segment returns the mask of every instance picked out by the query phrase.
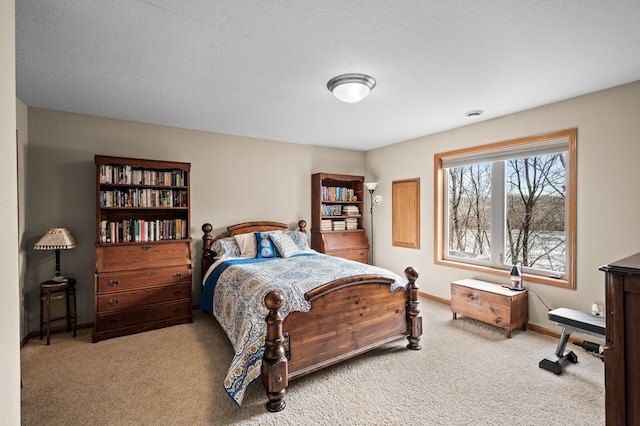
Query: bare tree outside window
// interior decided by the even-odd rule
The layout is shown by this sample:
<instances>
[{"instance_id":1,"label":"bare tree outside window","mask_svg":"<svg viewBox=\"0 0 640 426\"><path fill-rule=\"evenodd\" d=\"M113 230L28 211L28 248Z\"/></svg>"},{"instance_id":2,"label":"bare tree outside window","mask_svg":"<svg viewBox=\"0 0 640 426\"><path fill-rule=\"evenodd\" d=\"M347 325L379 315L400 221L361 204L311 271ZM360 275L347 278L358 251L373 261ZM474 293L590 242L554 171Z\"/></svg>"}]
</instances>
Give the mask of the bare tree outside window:
<instances>
[{"instance_id":1,"label":"bare tree outside window","mask_svg":"<svg viewBox=\"0 0 640 426\"><path fill-rule=\"evenodd\" d=\"M565 271L566 238L565 227L566 163L564 154L559 153L526 158L521 158L507 161L506 184L507 203L506 232L507 243L506 263L514 263L519 260L523 266L561 272Z\"/></svg>"},{"instance_id":2,"label":"bare tree outside window","mask_svg":"<svg viewBox=\"0 0 640 426\"><path fill-rule=\"evenodd\" d=\"M489 259L491 241L490 240L490 229L491 219L490 215L491 197L491 163L483 163L449 169L449 250L451 254L483 260Z\"/></svg>"},{"instance_id":3,"label":"bare tree outside window","mask_svg":"<svg viewBox=\"0 0 640 426\"><path fill-rule=\"evenodd\" d=\"M564 153L558 153L509 160L505 160L505 190L506 196L505 251L502 262L507 265L521 261L523 266L564 273L566 248L565 217L566 163ZM478 261L490 261L491 247L491 216L492 212L491 193L491 162L448 168L449 222L449 255L468 258Z\"/></svg>"}]
</instances>

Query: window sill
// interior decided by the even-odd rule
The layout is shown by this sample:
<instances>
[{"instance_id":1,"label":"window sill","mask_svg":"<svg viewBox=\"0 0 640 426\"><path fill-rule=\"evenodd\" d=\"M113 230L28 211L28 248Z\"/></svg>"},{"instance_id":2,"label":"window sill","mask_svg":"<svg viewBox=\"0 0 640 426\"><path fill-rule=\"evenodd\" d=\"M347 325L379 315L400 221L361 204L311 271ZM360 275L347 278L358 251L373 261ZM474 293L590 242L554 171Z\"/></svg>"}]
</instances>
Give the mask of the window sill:
<instances>
[{"instance_id":1,"label":"window sill","mask_svg":"<svg viewBox=\"0 0 640 426\"><path fill-rule=\"evenodd\" d=\"M470 264L442 259L436 259L434 264L463 269L470 270L495 275L509 279L509 272L504 270L483 266ZM523 274L523 282L532 282L566 289L575 290L576 288L574 280L561 279L529 274Z\"/></svg>"}]
</instances>

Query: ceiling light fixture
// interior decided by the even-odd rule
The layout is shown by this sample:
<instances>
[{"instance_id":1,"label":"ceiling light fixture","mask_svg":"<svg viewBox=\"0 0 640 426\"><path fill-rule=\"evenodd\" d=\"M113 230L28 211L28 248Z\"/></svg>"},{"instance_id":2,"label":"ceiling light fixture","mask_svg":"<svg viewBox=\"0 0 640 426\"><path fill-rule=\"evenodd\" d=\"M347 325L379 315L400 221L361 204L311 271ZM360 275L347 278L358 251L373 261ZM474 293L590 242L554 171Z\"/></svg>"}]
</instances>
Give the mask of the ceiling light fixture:
<instances>
[{"instance_id":1,"label":"ceiling light fixture","mask_svg":"<svg viewBox=\"0 0 640 426\"><path fill-rule=\"evenodd\" d=\"M376 85L376 80L370 76L364 74L354 73L350 73L337 76L328 81L327 88L332 92L335 97L344 102L351 103L357 102L365 98Z\"/></svg>"}]
</instances>

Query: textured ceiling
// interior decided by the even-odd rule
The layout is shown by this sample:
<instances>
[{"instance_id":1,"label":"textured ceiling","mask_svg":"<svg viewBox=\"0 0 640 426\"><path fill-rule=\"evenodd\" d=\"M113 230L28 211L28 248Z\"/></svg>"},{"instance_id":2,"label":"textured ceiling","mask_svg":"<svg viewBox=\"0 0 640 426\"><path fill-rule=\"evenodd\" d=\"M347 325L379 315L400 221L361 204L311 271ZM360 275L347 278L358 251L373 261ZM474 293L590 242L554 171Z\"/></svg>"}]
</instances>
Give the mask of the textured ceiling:
<instances>
[{"instance_id":1,"label":"textured ceiling","mask_svg":"<svg viewBox=\"0 0 640 426\"><path fill-rule=\"evenodd\" d=\"M536 0L432 1L344 0L303 1L139 0L16 0L17 95L29 106L194 129L298 143L366 150L496 117L634 81L640 80L640 0ZM326 88L326 82L340 73L363 72L376 78L377 86L364 101L347 105L334 98ZM463 113L478 109L486 111L481 117L468 118Z\"/></svg>"}]
</instances>

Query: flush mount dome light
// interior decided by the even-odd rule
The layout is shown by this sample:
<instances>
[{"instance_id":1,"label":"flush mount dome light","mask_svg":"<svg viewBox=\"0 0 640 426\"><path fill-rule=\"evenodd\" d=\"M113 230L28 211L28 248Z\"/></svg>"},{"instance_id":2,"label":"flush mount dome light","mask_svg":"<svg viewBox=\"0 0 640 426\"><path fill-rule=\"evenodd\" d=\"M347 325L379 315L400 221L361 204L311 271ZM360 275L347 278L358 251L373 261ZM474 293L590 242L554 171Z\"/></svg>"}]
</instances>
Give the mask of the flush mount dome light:
<instances>
[{"instance_id":1,"label":"flush mount dome light","mask_svg":"<svg viewBox=\"0 0 640 426\"><path fill-rule=\"evenodd\" d=\"M358 102L367 96L371 90L375 87L376 83L375 79L368 75L356 73L350 73L337 76L328 81L327 88L332 92L335 97L344 102L351 103Z\"/></svg>"}]
</instances>

